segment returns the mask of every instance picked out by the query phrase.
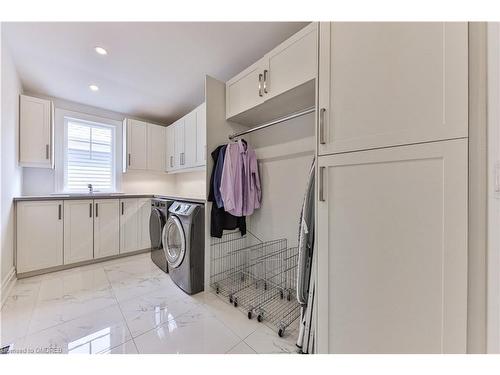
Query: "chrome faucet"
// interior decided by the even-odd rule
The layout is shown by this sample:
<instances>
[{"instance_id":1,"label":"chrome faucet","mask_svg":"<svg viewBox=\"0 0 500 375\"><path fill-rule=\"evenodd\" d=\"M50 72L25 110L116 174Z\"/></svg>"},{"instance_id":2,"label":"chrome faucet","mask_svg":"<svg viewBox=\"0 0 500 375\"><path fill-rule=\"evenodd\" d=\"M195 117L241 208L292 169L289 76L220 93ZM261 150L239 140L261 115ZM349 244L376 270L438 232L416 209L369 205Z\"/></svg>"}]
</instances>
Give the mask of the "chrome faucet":
<instances>
[{"instance_id":1,"label":"chrome faucet","mask_svg":"<svg viewBox=\"0 0 500 375\"><path fill-rule=\"evenodd\" d=\"M93 192L93 185L92 184L88 184L89 194L92 194Z\"/></svg>"}]
</instances>

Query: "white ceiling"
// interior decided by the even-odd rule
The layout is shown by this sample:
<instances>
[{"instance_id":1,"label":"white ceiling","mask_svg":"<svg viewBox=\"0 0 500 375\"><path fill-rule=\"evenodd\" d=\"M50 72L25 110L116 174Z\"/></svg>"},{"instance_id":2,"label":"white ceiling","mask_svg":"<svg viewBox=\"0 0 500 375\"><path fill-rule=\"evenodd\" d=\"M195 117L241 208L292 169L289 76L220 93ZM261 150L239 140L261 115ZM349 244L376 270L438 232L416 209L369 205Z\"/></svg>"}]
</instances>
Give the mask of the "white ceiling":
<instances>
[{"instance_id":1,"label":"white ceiling","mask_svg":"<svg viewBox=\"0 0 500 375\"><path fill-rule=\"evenodd\" d=\"M225 81L257 60L278 44L307 24L302 22L230 23L181 23L173 22L151 23L81 23L4 23L3 33L10 48L25 91L31 93L47 95L159 122L170 123L188 112L204 100L204 74ZM94 50L95 45L107 48L108 56L100 56ZM91 83L100 87L99 92L91 92L88 87Z\"/></svg>"}]
</instances>

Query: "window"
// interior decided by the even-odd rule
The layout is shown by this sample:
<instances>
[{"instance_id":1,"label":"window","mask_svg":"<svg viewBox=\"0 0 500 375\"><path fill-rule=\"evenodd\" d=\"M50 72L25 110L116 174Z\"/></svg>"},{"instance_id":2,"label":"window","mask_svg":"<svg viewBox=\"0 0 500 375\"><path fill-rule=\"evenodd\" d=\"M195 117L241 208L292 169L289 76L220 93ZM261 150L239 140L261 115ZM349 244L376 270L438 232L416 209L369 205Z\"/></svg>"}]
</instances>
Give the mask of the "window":
<instances>
[{"instance_id":1,"label":"window","mask_svg":"<svg viewBox=\"0 0 500 375\"><path fill-rule=\"evenodd\" d=\"M116 190L115 135L115 127L110 125L92 122L79 119L64 117L64 191L71 192L77 192L88 191L88 184L92 184L94 190L103 192Z\"/></svg>"}]
</instances>

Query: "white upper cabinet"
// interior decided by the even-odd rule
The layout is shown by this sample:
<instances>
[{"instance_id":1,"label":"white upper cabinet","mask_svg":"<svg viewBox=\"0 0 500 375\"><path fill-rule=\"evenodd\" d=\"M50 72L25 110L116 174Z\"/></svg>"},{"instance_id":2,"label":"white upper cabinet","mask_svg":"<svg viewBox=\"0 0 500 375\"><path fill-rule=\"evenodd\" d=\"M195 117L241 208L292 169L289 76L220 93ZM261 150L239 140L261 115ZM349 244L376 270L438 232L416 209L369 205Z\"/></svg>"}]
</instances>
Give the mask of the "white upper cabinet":
<instances>
[{"instance_id":1,"label":"white upper cabinet","mask_svg":"<svg viewBox=\"0 0 500 375\"><path fill-rule=\"evenodd\" d=\"M451 140L323 156L319 158L318 201L318 286L318 348L320 353L465 353L467 333L467 139Z\"/></svg>"},{"instance_id":2,"label":"white upper cabinet","mask_svg":"<svg viewBox=\"0 0 500 375\"><path fill-rule=\"evenodd\" d=\"M94 239L93 235L94 219L94 215L93 200L66 200L64 203L64 264L69 264L93 259L93 245Z\"/></svg>"},{"instance_id":3,"label":"white upper cabinet","mask_svg":"<svg viewBox=\"0 0 500 375\"><path fill-rule=\"evenodd\" d=\"M197 134L196 136L197 128L197 111L192 111L184 117L185 121L184 124L185 128L184 137L185 142L184 143L185 154L184 167L189 168L195 166L196 162L196 146Z\"/></svg>"},{"instance_id":4,"label":"white upper cabinet","mask_svg":"<svg viewBox=\"0 0 500 375\"><path fill-rule=\"evenodd\" d=\"M206 111L205 102L192 111L166 128L166 172L188 171L193 168L198 168L206 165Z\"/></svg>"},{"instance_id":5,"label":"white upper cabinet","mask_svg":"<svg viewBox=\"0 0 500 375\"><path fill-rule=\"evenodd\" d=\"M165 136L166 128L163 126L151 124L148 124L147 147L147 169L154 171L165 171L166 147Z\"/></svg>"},{"instance_id":6,"label":"white upper cabinet","mask_svg":"<svg viewBox=\"0 0 500 375\"><path fill-rule=\"evenodd\" d=\"M125 134L126 142L126 149L124 162L126 166L125 170L138 170L165 171L166 167L166 155L167 151L166 136L166 127L131 119L125 119L126 130Z\"/></svg>"},{"instance_id":7,"label":"white upper cabinet","mask_svg":"<svg viewBox=\"0 0 500 375\"><path fill-rule=\"evenodd\" d=\"M53 137L53 105L51 101L28 96L24 95L20 95L19 143L20 147L19 152L19 164L24 167L50 168L54 168L54 156L53 152L54 148Z\"/></svg>"},{"instance_id":8,"label":"white upper cabinet","mask_svg":"<svg viewBox=\"0 0 500 375\"><path fill-rule=\"evenodd\" d=\"M148 152L148 124L137 120L127 119L127 125L126 140L127 152L126 157L127 169L134 170L147 170Z\"/></svg>"},{"instance_id":9,"label":"white upper cabinet","mask_svg":"<svg viewBox=\"0 0 500 375\"><path fill-rule=\"evenodd\" d=\"M468 133L468 32L467 23L411 23L351 23L320 23L319 84L319 154L327 154L462 137L466 137Z\"/></svg>"},{"instance_id":10,"label":"white upper cabinet","mask_svg":"<svg viewBox=\"0 0 500 375\"><path fill-rule=\"evenodd\" d=\"M267 54L266 57L268 68L263 71L263 90L266 100L274 97L314 79L317 74L317 23L313 23L308 26L297 33Z\"/></svg>"},{"instance_id":11,"label":"white upper cabinet","mask_svg":"<svg viewBox=\"0 0 500 375\"><path fill-rule=\"evenodd\" d=\"M196 108L196 151L195 166L202 166L206 165L206 107L205 103Z\"/></svg>"},{"instance_id":12,"label":"white upper cabinet","mask_svg":"<svg viewBox=\"0 0 500 375\"><path fill-rule=\"evenodd\" d=\"M175 124L173 124L169 126L168 125L165 132L166 136L166 168L167 172L172 171L176 168L175 159Z\"/></svg>"},{"instance_id":13,"label":"white upper cabinet","mask_svg":"<svg viewBox=\"0 0 500 375\"><path fill-rule=\"evenodd\" d=\"M268 53L260 60L231 79L226 84L226 118L231 119L241 120L249 116L237 116L256 107L271 99L297 88L314 79L317 74L317 23L311 23ZM278 102L279 105L290 111L314 104L314 85L308 85L307 90L303 89L296 94L283 98L283 102ZM271 113L274 109L265 107L262 111Z\"/></svg>"},{"instance_id":14,"label":"white upper cabinet","mask_svg":"<svg viewBox=\"0 0 500 375\"><path fill-rule=\"evenodd\" d=\"M267 59L263 58L231 79L226 84L226 118L230 118L238 114L256 106L264 102L263 77L264 70L268 69Z\"/></svg>"},{"instance_id":15,"label":"white upper cabinet","mask_svg":"<svg viewBox=\"0 0 500 375\"><path fill-rule=\"evenodd\" d=\"M173 126L174 126L174 162L177 168L184 168L185 164L185 118L182 118L176 122Z\"/></svg>"},{"instance_id":16,"label":"white upper cabinet","mask_svg":"<svg viewBox=\"0 0 500 375\"><path fill-rule=\"evenodd\" d=\"M120 231L120 208L118 199L102 199L98 200L94 200L94 258L101 258L119 254Z\"/></svg>"},{"instance_id":17,"label":"white upper cabinet","mask_svg":"<svg viewBox=\"0 0 500 375\"><path fill-rule=\"evenodd\" d=\"M17 235L16 267L17 273L23 273L63 265L63 201L54 201L34 201L18 202L16 207L17 221L16 231Z\"/></svg>"}]
</instances>

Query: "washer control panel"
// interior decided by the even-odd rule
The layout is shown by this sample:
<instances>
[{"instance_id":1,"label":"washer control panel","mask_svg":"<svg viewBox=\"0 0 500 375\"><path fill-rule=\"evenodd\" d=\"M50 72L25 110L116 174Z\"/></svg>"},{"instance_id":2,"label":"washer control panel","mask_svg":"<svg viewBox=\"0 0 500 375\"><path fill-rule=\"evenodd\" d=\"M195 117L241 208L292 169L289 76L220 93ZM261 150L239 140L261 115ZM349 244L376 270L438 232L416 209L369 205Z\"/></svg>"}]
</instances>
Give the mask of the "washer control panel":
<instances>
[{"instance_id":1,"label":"washer control panel","mask_svg":"<svg viewBox=\"0 0 500 375\"><path fill-rule=\"evenodd\" d=\"M199 205L191 203L183 202L179 202L175 201L172 205L169 210L170 213L175 213L173 214L184 216L188 216L192 214Z\"/></svg>"}]
</instances>

